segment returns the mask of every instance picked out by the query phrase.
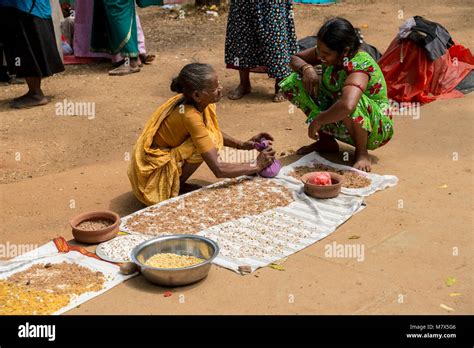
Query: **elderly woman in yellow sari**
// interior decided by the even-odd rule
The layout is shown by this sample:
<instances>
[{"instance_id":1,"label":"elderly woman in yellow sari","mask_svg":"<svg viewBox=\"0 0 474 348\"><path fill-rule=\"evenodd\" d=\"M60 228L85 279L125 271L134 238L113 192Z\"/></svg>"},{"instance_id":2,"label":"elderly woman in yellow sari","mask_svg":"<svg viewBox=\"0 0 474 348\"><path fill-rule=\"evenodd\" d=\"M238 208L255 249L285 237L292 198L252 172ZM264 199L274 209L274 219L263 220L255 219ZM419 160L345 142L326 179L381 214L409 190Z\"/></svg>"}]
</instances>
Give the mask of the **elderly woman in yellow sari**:
<instances>
[{"instance_id":1,"label":"elderly woman in yellow sari","mask_svg":"<svg viewBox=\"0 0 474 348\"><path fill-rule=\"evenodd\" d=\"M193 186L185 182L204 161L217 178L228 178L258 173L273 162L275 151L270 147L260 153L254 163L225 163L219 157L218 152L224 146L245 150L252 150L254 146L262 137L273 140L269 133L261 133L244 142L233 138L220 130L217 118L215 103L221 99L222 87L213 68L207 64L193 63L185 66L171 84L171 90L178 93L158 108L148 121L134 148L131 162L128 172L133 191L137 198L146 205L151 205L176 196L181 192L191 190Z\"/></svg>"}]
</instances>

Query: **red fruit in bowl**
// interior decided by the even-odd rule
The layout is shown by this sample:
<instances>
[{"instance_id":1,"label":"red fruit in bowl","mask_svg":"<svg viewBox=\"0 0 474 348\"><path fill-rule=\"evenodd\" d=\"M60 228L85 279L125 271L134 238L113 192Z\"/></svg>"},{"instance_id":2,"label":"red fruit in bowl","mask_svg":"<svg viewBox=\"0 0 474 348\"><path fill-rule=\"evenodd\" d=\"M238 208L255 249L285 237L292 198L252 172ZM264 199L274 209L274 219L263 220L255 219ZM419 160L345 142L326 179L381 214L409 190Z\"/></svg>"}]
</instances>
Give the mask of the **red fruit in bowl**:
<instances>
[{"instance_id":1,"label":"red fruit in bowl","mask_svg":"<svg viewBox=\"0 0 474 348\"><path fill-rule=\"evenodd\" d=\"M330 173L326 172L316 172L308 179L308 183L311 184L316 185L327 186L332 185L332 183Z\"/></svg>"}]
</instances>

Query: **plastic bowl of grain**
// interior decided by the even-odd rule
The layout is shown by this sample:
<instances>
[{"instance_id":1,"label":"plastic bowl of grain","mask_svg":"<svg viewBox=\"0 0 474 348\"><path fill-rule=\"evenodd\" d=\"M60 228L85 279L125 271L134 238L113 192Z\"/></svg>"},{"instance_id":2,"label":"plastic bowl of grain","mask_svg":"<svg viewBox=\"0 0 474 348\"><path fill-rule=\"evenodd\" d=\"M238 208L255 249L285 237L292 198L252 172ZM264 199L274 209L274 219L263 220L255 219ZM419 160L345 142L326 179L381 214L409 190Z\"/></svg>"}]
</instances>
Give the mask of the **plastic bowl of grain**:
<instances>
[{"instance_id":1,"label":"plastic bowl of grain","mask_svg":"<svg viewBox=\"0 0 474 348\"><path fill-rule=\"evenodd\" d=\"M322 185L310 184L309 179L317 172L312 172L306 174L302 176L301 180L304 184L304 192L308 195L315 198L321 199L325 199L337 197L341 191L343 181L343 177L338 174L330 172L331 181L331 185Z\"/></svg>"},{"instance_id":2,"label":"plastic bowl of grain","mask_svg":"<svg viewBox=\"0 0 474 348\"><path fill-rule=\"evenodd\" d=\"M94 211L83 213L73 218L70 222L72 229L72 233L75 239L80 242L92 244L100 243L111 239L115 237L119 231L120 216L114 212L110 211Z\"/></svg>"},{"instance_id":3,"label":"plastic bowl of grain","mask_svg":"<svg viewBox=\"0 0 474 348\"><path fill-rule=\"evenodd\" d=\"M145 241L134 248L131 255L132 260L138 267L143 276L152 283L164 286L182 286L194 283L206 277L210 270L211 264L219 252L219 248L217 244L210 239L201 236L181 234L164 236Z\"/></svg>"}]
</instances>

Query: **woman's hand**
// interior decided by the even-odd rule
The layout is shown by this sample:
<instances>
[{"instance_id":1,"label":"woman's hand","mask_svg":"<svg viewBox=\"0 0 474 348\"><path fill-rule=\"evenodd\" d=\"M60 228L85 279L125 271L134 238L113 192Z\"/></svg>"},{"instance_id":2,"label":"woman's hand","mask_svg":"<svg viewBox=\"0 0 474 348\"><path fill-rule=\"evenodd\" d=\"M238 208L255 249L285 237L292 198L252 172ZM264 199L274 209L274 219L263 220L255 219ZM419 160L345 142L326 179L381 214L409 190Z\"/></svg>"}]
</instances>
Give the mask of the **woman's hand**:
<instances>
[{"instance_id":1,"label":"woman's hand","mask_svg":"<svg viewBox=\"0 0 474 348\"><path fill-rule=\"evenodd\" d=\"M313 139L316 140L320 139L319 138L318 131L320 130L321 126L318 121L317 119L316 119L311 122L309 127L308 130L308 136Z\"/></svg>"},{"instance_id":2,"label":"woman's hand","mask_svg":"<svg viewBox=\"0 0 474 348\"><path fill-rule=\"evenodd\" d=\"M316 73L315 69L311 67L304 70L302 80L303 86L307 92L311 95L317 95L319 88L320 78L318 74Z\"/></svg>"},{"instance_id":3,"label":"woman's hand","mask_svg":"<svg viewBox=\"0 0 474 348\"><path fill-rule=\"evenodd\" d=\"M269 146L270 148L274 139L269 133L262 132L254 136L247 141L242 143L241 148L241 149L246 150L251 150L255 148L255 143L260 142L261 138L266 138L264 139L269 140Z\"/></svg>"},{"instance_id":4,"label":"woman's hand","mask_svg":"<svg viewBox=\"0 0 474 348\"><path fill-rule=\"evenodd\" d=\"M271 165L275 158L275 154L276 154L275 150L271 149L272 148L268 148L259 153L259 154L256 161L257 168L259 169L259 172Z\"/></svg>"}]
</instances>

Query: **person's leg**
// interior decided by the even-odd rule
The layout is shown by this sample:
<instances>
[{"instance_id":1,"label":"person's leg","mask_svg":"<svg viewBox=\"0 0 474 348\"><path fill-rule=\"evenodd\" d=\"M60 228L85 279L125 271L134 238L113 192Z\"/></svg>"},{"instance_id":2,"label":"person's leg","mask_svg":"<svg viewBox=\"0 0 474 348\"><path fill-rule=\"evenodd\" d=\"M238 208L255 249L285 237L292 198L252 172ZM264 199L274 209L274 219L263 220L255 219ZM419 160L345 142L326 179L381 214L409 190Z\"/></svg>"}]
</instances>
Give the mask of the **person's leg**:
<instances>
[{"instance_id":1,"label":"person's leg","mask_svg":"<svg viewBox=\"0 0 474 348\"><path fill-rule=\"evenodd\" d=\"M331 106L325 103L324 99L317 97L314 99L319 99L318 105L304 88L298 74L294 73L282 80L280 90L285 95L286 99L303 111L307 119L309 118L313 119L323 110L325 110ZM321 131L318 132L319 137L318 141L314 142L309 145L299 148L296 153L300 155L304 155L314 151L321 152L339 152L339 147L335 139L330 135Z\"/></svg>"},{"instance_id":2,"label":"person's leg","mask_svg":"<svg viewBox=\"0 0 474 348\"><path fill-rule=\"evenodd\" d=\"M14 108L25 108L44 105L48 103L48 99L44 95L41 89L41 77L26 77L25 79L28 85L29 90L26 94L19 98L15 98L11 106Z\"/></svg>"},{"instance_id":3,"label":"person's leg","mask_svg":"<svg viewBox=\"0 0 474 348\"><path fill-rule=\"evenodd\" d=\"M144 34L141 24L140 19L137 12L136 12L137 35L138 47L140 55L146 55L145 37Z\"/></svg>"},{"instance_id":4,"label":"person's leg","mask_svg":"<svg viewBox=\"0 0 474 348\"><path fill-rule=\"evenodd\" d=\"M97 50L106 50L113 53L119 53L124 59L124 63L116 69L109 71L109 75L116 76L121 76L139 72L140 61L138 57L140 53L138 43L138 33L136 11L134 2L129 0L103 0L101 5L96 6L96 2L94 2L94 19L93 34L102 29L96 21L96 9L97 15L103 12L105 17L100 20L105 21L105 30L108 35L104 38L104 34L97 36L93 35L91 39L91 46ZM130 27L130 20L132 21Z\"/></svg>"},{"instance_id":5,"label":"person's leg","mask_svg":"<svg viewBox=\"0 0 474 348\"><path fill-rule=\"evenodd\" d=\"M182 169L182 173L180 177L180 193L185 193L193 191L198 189L202 187L201 186L194 184L186 183L186 182L191 176L199 167L202 163L203 162L195 163L191 163L185 162L181 169Z\"/></svg>"},{"instance_id":6,"label":"person's leg","mask_svg":"<svg viewBox=\"0 0 474 348\"><path fill-rule=\"evenodd\" d=\"M292 71L289 66L291 56L297 53L297 47L296 36L294 30L293 12L292 1L268 2L262 1L257 3L260 15L258 19L261 24L258 26L257 33L259 40L259 47L257 50L261 65L266 67L268 75L276 80L274 91L273 102L282 102L286 100L284 93L280 92L280 88L278 84L283 78L291 74Z\"/></svg>"},{"instance_id":7,"label":"person's leg","mask_svg":"<svg viewBox=\"0 0 474 348\"><path fill-rule=\"evenodd\" d=\"M28 77L24 78L26 79L29 89L29 95L37 99L41 99L45 97L41 89L41 78L39 77Z\"/></svg>"},{"instance_id":8,"label":"person's leg","mask_svg":"<svg viewBox=\"0 0 474 348\"><path fill-rule=\"evenodd\" d=\"M4 57L3 43L0 42L0 82L4 82L8 83L10 80L11 79L9 74L8 73L7 65L6 64L6 60Z\"/></svg>"},{"instance_id":9,"label":"person's leg","mask_svg":"<svg viewBox=\"0 0 474 348\"><path fill-rule=\"evenodd\" d=\"M273 102L283 102L287 100L284 94L281 90L279 86L279 84L282 80L281 78L277 78L275 84L274 90L275 94L273 98Z\"/></svg>"},{"instance_id":10,"label":"person's leg","mask_svg":"<svg viewBox=\"0 0 474 348\"><path fill-rule=\"evenodd\" d=\"M342 121L348 130L351 137L354 143L355 149L355 162L353 166L355 168L363 171L370 172L371 170L371 162L370 157L367 150L368 132L359 124L355 122L351 117L347 117Z\"/></svg>"},{"instance_id":11,"label":"person's leg","mask_svg":"<svg viewBox=\"0 0 474 348\"><path fill-rule=\"evenodd\" d=\"M319 139L315 142L309 145L300 148L295 152L299 155L304 155L314 151L321 153L335 153L339 152L339 146L337 142L334 137L328 134L318 130Z\"/></svg>"},{"instance_id":12,"label":"person's leg","mask_svg":"<svg viewBox=\"0 0 474 348\"><path fill-rule=\"evenodd\" d=\"M135 58L130 58L130 66L133 68L135 68L139 66L139 58L137 57L133 57Z\"/></svg>"},{"instance_id":13,"label":"person's leg","mask_svg":"<svg viewBox=\"0 0 474 348\"><path fill-rule=\"evenodd\" d=\"M250 74L250 70L248 69L240 69L239 72L240 78L240 82L238 86L229 93L228 98L233 100L237 100L242 98L245 95L250 93L251 91Z\"/></svg>"}]
</instances>

